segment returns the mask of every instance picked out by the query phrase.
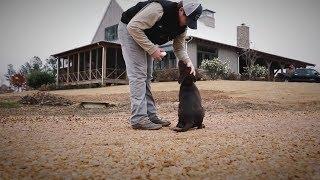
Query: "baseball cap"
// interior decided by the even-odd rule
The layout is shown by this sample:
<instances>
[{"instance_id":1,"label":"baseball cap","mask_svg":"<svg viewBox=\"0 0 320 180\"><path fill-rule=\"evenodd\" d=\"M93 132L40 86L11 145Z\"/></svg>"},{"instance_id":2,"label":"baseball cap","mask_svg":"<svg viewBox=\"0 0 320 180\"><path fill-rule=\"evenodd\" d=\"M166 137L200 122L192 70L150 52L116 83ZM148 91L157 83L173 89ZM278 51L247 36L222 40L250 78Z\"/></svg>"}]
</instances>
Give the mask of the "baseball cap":
<instances>
[{"instance_id":1,"label":"baseball cap","mask_svg":"<svg viewBox=\"0 0 320 180\"><path fill-rule=\"evenodd\" d=\"M182 1L183 5L183 8L187 17L187 26L192 29L197 29L197 21L201 15L202 13L202 6L198 0L184 0Z\"/></svg>"}]
</instances>

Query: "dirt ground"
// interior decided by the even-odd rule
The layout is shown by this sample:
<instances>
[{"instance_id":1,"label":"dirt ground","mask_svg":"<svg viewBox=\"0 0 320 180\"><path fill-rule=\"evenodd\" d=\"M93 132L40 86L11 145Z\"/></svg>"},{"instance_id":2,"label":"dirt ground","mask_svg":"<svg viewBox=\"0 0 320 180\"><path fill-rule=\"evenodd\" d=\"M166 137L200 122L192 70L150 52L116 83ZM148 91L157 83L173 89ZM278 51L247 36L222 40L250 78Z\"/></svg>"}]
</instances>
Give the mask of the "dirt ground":
<instances>
[{"instance_id":1,"label":"dirt ground","mask_svg":"<svg viewBox=\"0 0 320 180\"><path fill-rule=\"evenodd\" d=\"M73 101L75 105L64 107L56 107L24 105L16 108L0 108L0 179L20 179L24 178L41 179L57 179L66 178L85 179L89 178L102 179L227 179L320 179L320 84L301 83L265 82L229 81L203 81L198 83L206 113L204 122L206 129L194 130L183 133L175 133L167 127L157 131L141 131L131 129L128 120L130 113L128 86L116 86L92 89L70 90L63 90L50 92L67 98ZM178 91L180 86L175 82L169 83L155 83L151 85L157 104L158 114L172 122L171 128L177 124ZM113 103L117 106L106 109L80 109L77 104L81 101L101 101ZM20 96L35 92L24 92L22 93L0 95L0 100L18 100Z\"/></svg>"}]
</instances>

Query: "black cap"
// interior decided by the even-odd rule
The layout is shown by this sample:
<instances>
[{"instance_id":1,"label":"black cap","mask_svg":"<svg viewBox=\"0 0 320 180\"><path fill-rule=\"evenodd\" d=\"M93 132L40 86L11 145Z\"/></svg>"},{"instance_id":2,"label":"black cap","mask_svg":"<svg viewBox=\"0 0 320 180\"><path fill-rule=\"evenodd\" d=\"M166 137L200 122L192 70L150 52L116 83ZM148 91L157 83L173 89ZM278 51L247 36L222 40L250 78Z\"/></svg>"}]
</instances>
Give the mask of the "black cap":
<instances>
[{"instance_id":1,"label":"black cap","mask_svg":"<svg viewBox=\"0 0 320 180\"><path fill-rule=\"evenodd\" d=\"M201 15L203 10L201 3L188 17L187 15L187 26L192 29L197 29L197 21Z\"/></svg>"}]
</instances>

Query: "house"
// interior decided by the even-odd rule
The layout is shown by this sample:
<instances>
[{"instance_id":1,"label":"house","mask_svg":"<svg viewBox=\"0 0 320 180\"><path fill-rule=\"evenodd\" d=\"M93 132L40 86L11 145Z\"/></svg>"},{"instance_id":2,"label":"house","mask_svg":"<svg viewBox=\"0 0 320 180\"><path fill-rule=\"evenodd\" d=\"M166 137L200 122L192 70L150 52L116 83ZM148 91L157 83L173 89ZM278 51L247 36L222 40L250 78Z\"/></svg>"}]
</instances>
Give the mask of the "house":
<instances>
[{"instance_id":1,"label":"house","mask_svg":"<svg viewBox=\"0 0 320 180\"><path fill-rule=\"evenodd\" d=\"M118 40L117 28L120 21L121 15L124 11L133 6L139 1L135 0L110 0L103 17L98 27L92 40L91 44L63 52L52 55L57 59L58 67L57 84L82 84L99 83L103 84L110 83L126 83L125 65ZM259 64L268 68L270 77L274 77L275 73L279 71L283 72L283 70L291 65L298 67L315 66L313 64L268 53L256 50L250 49L250 40L249 27L244 24L237 26L237 44L235 45L223 42L219 38L215 31L215 12L205 8L200 18L198 24L198 29L194 30L188 29L187 34L187 47L188 53L194 65L199 67L203 59L211 59L217 57L221 60L227 62L232 72L242 74L247 64L247 58L243 57L249 53L254 54L255 58L250 61L255 64ZM177 68L177 61L172 49L171 42L161 46L169 54L161 61L154 64L155 69Z\"/></svg>"}]
</instances>

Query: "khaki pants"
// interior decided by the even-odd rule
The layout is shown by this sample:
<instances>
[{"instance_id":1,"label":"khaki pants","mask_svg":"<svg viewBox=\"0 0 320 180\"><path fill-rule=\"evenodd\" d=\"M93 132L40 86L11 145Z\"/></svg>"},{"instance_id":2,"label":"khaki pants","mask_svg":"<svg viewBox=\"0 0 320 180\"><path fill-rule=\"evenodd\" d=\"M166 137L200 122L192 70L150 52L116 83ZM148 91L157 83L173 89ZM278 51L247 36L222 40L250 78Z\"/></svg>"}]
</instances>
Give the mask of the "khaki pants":
<instances>
[{"instance_id":1,"label":"khaki pants","mask_svg":"<svg viewBox=\"0 0 320 180\"><path fill-rule=\"evenodd\" d=\"M118 34L121 45L123 57L125 61L126 66L126 70L129 82L130 90L131 112L131 116L130 121L132 125L139 123L142 119L154 116L156 115L156 111L155 102L151 92L151 88L150 85L152 78L153 64L153 60L150 55L139 46L134 40L128 32L125 23L120 22L118 26Z\"/></svg>"}]
</instances>

